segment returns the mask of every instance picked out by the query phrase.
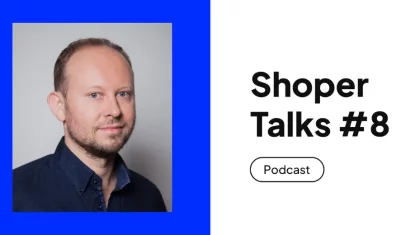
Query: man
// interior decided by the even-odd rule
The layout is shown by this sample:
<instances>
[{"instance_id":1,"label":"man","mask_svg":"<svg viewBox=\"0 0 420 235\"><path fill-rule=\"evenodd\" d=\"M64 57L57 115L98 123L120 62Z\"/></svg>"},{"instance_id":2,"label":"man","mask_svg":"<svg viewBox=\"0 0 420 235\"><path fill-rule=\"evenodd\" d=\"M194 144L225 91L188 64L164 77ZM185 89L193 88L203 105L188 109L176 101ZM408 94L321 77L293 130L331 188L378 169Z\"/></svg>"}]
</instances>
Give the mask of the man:
<instances>
[{"instance_id":1,"label":"man","mask_svg":"<svg viewBox=\"0 0 420 235\"><path fill-rule=\"evenodd\" d=\"M121 47L105 39L97 38L89 38L75 41L62 51L55 64L54 71L54 83L55 91L49 94L47 101L52 112L59 121L63 123L64 135L59 142L54 154L48 155L13 170L13 211L89 211L93 212L118 211L151 211L164 212L166 208L160 192L154 184L144 177L128 169L118 152L125 145L133 131L136 119L135 103L134 74L129 56L124 51Z\"/></svg>"}]
</instances>

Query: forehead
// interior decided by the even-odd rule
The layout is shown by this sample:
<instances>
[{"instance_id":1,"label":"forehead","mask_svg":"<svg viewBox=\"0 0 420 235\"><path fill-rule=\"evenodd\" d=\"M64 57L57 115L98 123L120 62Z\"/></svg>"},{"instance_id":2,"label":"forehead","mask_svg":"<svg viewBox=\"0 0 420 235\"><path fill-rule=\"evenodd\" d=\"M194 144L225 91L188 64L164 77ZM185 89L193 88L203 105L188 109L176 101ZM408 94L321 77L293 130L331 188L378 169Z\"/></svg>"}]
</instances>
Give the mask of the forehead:
<instances>
[{"instance_id":1,"label":"forehead","mask_svg":"<svg viewBox=\"0 0 420 235\"><path fill-rule=\"evenodd\" d=\"M131 70L128 61L118 51L106 46L88 46L80 49L73 54L66 65L65 74L68 84L69 90L74 89L81 89L93 86L100 86L106 88L114 88L116 89L121 86L133 86L133 80Z\"/></svg>"}]
</instances>

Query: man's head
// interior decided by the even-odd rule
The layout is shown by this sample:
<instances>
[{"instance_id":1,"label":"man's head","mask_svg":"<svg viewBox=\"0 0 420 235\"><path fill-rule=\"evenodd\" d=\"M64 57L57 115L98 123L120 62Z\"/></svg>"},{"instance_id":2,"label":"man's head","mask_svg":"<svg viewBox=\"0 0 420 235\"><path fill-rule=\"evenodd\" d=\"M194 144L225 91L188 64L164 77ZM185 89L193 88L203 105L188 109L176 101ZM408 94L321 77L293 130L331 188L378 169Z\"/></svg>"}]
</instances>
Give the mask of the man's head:
<instances>
[{"instance_id":1,"label":"man's head","mask_svg":"<svg viewBox=\"0 0 420 235\"><path fill-rule=\"evenodd\" d=\"M129 57L121 47L105 39L95 38L77 40L62 51L57 60L54 69L54 83L55 91L48 96L48 102L54 114L64 125L65 136L71 141L81 147L90 154L99 157L107 157L118 152L128 140L134 128L136 118L134 90L134 75Z\"/></svg>"}]
</instances>

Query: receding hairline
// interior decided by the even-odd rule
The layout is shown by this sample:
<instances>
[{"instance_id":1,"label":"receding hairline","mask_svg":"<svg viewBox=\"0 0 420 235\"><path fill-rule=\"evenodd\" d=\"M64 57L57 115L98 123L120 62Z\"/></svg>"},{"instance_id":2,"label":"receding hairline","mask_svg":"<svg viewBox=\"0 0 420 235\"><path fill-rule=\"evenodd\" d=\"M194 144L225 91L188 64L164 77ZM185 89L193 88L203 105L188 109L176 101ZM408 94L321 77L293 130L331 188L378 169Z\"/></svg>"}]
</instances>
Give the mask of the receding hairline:
<instances>
[{"instance_id":1,"label":"receding hairline","mask_svg":"<svg viewBox=\"0 0 420 235\"><path fill-rule=\"evenodd\" d=\"M81 53L81 52L89 50L95 48L106 48L110 50L111 51L113 51L120 56L128 63L129 67L131 67L131 61L126 56L127 55L122 54L121 51L119 51L112 47L108 45L91 45L87 44L89 45L82 45L79 47L69 56L67 61L65 65L77 54Z\"/></svg>"},{"instance_id":2,"label":"receding hairline","mask_svg":"<svg viewBox=\"0 0 420 235\"><path fill-rule=\"evenodd\" d=\"M63 70L63 75L67 77L67 70L70 63L74 63L76 57L80 56L80 54L85 53L86 53L88 57L90 56L94 57L95 52L94 51L95 48L104 48L110 51L111 51L125 63L130 71L133 72L131 66L131 62L124 57L126 56L123 55L118 51L113 48L106 45L83 45L74 52L68 59L64 65ZM88 51L93 50L93 53ZM77 58L78 61L81 58ZM89 59L86 60L89 61Z\"/></svg>"},{"instance_id":3,"label":"receding hairline","mask_svg":"<svg viewBox=\"0 0 420 235\"><path fill-rule=\"evenodd\" d=\"M75 54L79 52L88 48L97 47L107 47L121 55L128 64L133 80L134 78L134 72L132 66L131 59L121 46L107 39L103 38L85 38L74 41L67 46L60 54L57 59L54 66L54 88L56 92L61 92L65 98L66 97L68 88L68 83L66 73L66 69L69 62Z\"/></svg>"}]
</instances>

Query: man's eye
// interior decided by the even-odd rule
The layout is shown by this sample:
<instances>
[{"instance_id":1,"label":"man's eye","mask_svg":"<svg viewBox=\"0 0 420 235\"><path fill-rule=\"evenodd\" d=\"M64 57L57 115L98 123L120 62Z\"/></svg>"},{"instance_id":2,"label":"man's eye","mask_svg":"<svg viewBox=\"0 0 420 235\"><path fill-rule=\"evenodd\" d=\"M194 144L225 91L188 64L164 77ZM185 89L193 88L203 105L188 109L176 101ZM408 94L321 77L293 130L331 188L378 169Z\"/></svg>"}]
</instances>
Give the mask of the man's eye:
<instances>
[{"instance_id":1,"label":"man's eye","mask_svg":"<svg viewBox=\"0 0 420 235\"><path fill-rule=\"evenodd\" d=\"M99 97L99 93L91 93L90 96L92 98L97 99Z\"/></svg>"},{"instance_id":2,"label":"man's eye","mask_svg":"<svg viewBox=\"0 0 420 235\"><path fill-rule=\"evenodd\" d=\"M119 92L118 95L124 97L131 95L128 93L130 92Z\"/></svg>"}]
</instances>

